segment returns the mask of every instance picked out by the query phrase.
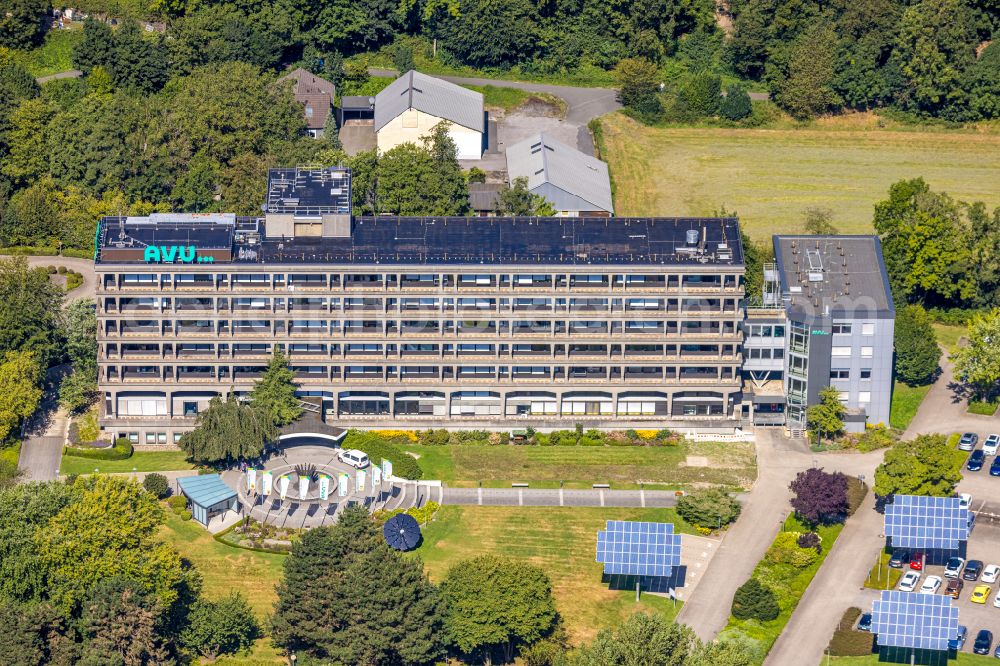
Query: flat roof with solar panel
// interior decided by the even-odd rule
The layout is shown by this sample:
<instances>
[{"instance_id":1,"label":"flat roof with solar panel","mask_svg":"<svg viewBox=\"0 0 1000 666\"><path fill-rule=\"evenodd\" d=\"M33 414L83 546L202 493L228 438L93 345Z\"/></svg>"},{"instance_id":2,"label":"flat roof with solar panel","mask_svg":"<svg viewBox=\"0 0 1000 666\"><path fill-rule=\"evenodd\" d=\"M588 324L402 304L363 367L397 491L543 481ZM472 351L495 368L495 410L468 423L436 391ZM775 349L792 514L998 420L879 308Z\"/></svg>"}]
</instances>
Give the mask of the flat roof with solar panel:
<instances>
[{"instance_id":1,"label":"flat roof with solar panel","mask_svg":"<svg viewBox=\"0 0 1000 666\"><path fill-rule=\"evenodd\" d=\"M892 503L885 506L885 536L891 538L892 546L928 550L932 549L951 550L959 549L962 542L968 539L971 517L970 509L962 507L960 497L928 497L908 495L896 495Z\"/></svg>"},{"instance_id":2,"label":"flat roof with solar panel","mask_svg":"<svg viewBox=\"0 0 1000 666\"><path fill-rule=\"evenodd\" d=\"M952 597L945 595L933 595L890 590L882 592L881 597L873 603L871 632L876 635L876 642L881 647L894 647L944 651L948 649L948 641L957 637L959 622L959 609L952 606Z\"/></svg>"},{"instance_id":3,"label":"flat roof with solar panel","mask_svg":"<svg viewBox=\"0 0 1000 666\"><path fill-rule=\"evenodd\" d=\"M604 531L598 532L597 551L596 561L604 563L604 573L609 575L648 576L668 578L672 576L676 567L680 566L681 550L681 536L674 533L673 524L667 523L620 521L608 520Z\"/></svg>"}]
</instances>

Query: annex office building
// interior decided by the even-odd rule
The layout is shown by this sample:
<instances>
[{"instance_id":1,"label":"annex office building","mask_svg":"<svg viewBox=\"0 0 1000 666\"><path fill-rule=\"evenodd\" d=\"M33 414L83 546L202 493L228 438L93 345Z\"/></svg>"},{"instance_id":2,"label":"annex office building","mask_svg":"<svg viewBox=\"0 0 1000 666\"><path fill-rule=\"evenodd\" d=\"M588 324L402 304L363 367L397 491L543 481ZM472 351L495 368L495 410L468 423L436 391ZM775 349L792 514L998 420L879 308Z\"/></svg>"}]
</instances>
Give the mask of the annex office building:
<instances>
[{"instance_id":1,"label":"annex office building","mask_svg":"<svg viewBox=\"0 0 1000 666\"><path fill-rule=\"evenodd\" d=\"M349 172L337 169L284 169L271 171L263 216L163 214L103 218L97 236L99 383L103 395L102 428L142 444L169 443L189 428L214 395L250 392L277 345L287 352L302 395L321 399L327 420L364 426L543 427L621 427L633 424L732 426L741 391L744 267L738 222L734 219L625 218L453 218L351 217Z\"/></svg>"}]
</instances>

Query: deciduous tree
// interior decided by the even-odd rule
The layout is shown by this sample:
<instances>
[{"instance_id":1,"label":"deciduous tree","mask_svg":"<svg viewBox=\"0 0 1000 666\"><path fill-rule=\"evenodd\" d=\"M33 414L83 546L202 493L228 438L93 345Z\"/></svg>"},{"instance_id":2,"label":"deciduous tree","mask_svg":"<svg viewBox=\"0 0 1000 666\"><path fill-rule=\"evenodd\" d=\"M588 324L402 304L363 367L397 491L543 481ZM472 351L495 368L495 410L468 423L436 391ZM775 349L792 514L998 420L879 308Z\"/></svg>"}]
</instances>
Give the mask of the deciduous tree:
<instances>
[{"instance_id":1,"label":"deciduous tree","mask_svg":"<svg viewBox=\"0 0 1000 666\"><path fill-rule=\"evenodd\" d=\"M987 313L980 313L973 316L968 325L967 344L959 348L951 357L957 375L972 387L977 397L990 400L995 394L1000 377L1000 309L995 309Z\"/></svg>"},{"instance_id":2,"label":"deciduous tree","mask_svg":"<svg viewBox=\"0 0 1000 666\"><path fill-rule=\"evenodd\" d=\"M709 529L713 529L728 525L735 521L739 516L741 509L740 503L722 490L717 488L699 488L686 493L678 500L677 507L678 514L688 522L694 525Z\"/></svg>"},{"instance_id":3,"label":"deciduous tree","mask_svg":"<svg viewBox=\"0 0 1000 666\"><path fill-rule=\"evenodd\" d=\"M819 397L819 402L807 408L807 419L808 427L817 432L819 439L822 440L824 436L835 437L844 430L844 418L847 412L846 408L840 400L840 392L831 385L820 390Z\"/></svg>"},{"instance_id":4,"label":"deciduous tree","mask_svg":"<svg viewBox=\"0 0 1000 666\"><path fill-rule=\"evenodd\" d=\"M115 577L97 582L90 590L84 603L81 622L83 638L81 664L85 666L96 666L108 664L120 664L124 666L172 666L177 663L171 652L171 645L157 632L157 623L160 609L155 598L150 595L139 585L127 580Z\"/></svg>"},{"instance_id":5,"label":"deciduous tree","mask_svg":"<svg viewBox=\"0 0 1000 666\"><path fill-rule=\"evenodd\" d=\"M221 601L197 600L191 607L188 614L188 625L180 636L181 643L188 649L211 661L224 654L235 654L249 649L260 635L260 628L248 603L237 591Z\"/></svg>"},{"instance_id":6,"label":"deciduous tree","mask_svg":"<svg viewBox=\"0 0 1000 666\"><path fill-rule=\"evenodd\" d=\"M496 206L497 214L507 216L550 216L556 213L554 207L542 196L531 192L527 187L528 181L526 177L519 177L514 179L513 184L504 186L497 195Z\"/></svg>"},{"instance_id":7,"label":"deciduous tree","mask_svg":"<svg viewBox=\"0 0 1000 666\"><path fill-rule=\"evenodd\" d=\"M269 414L256 410L233 396L224 401L217 396L210 401L208 409L198 414L195 429L182 435L179 445L193 461L211 464L228 463L259 457L266 444L276 438L277 430Z\"/></svg>"},{"instance_id":8,"label":"deciduous tree","mask_svg":"<svg viewBox=\"0 0 1000 666\"><path fill-rule=\"evenodd\" d=\"M798 515L812 524L842 522L848 514L847 477L840 472L828 473L816 467L799 472L789 487L795 495L791 501L792 507Z\"/></svg>"},{"instance_id":9,"label":"deciduous tree","mask_svg":"<svg viewBox=\"0 0 1000 666\"><path fill-rule=\"evenodd\" d=\"M602 666L613 664L624 666L687 666L700 647L700 643L689 627L672 621L659 614L648 615L640 612L632 615L615 630L602 629L592 643L582 646L574 663L580 666Z\"/></svg>"},{"instance_id":10,"label":"deciduous tree","mask_svg":"<svg viewBox=\"0 0 1000 666\"><path fill-rule=\"evenodd\" d=\"M41 386L43 372L37 357L33 351L10 351L5 354L0 365L0 441L6 440L16 433L21 423L35 413L40 403L43 393Z\"/></svg>"},{"instance_id":11,"label":"deciduous tree","mask_svg":"<svg viewBox=\"0 0 1000 666\"><path fill-rule=\"evenodd\" d=\"M662 106L658 94L660 87L659 71L655 64L643 58L627 58L620 61L615 68L614 72L618 87L618 100L625 107L632 110L641 117L648 120L654 120L662 114Z\"/></svg>"},{"instance_id":12,"label":"deciduous tree","mask_svg":"<svg viewBox=\"0 0 1000 666\"><path fill-rule=\"evenodd\" d=\"M899 442L886 452L883 462L876 468L874 490L877 495L883 497L896 494L906 494L945 497L952 495L957 484L961 479L960 465L962 460L956 461L953 449L947 445L946 437L940 435L919 435L914 440Z\"/></svg>"},{"instance_id":13,"label":"deciduous tree","mask_svg":"<svg viewBox=\"0 0 1000 666\"><path fill-rule=\"evenodd\" d=\"M930 318L921 305L908 305L897 309L894 328L895 374L897 379L911 386L924 385L932 381L938 370L941 353Z\"/></svg>"},{"instance_id":14,"label":"deciduous tree","mask_svg":"<svg viewBox=\"0 0 1000 666\"><path fill-rule=\"evenodd\" d=\"M62 296L60 289L51 283L45 271L29 267L25 258L16 258L0 261L0 354L12 351L23 351L34 352L36 358L44 368L58 356L60 346L58 320Z\"/></svg>"}]
</instances>

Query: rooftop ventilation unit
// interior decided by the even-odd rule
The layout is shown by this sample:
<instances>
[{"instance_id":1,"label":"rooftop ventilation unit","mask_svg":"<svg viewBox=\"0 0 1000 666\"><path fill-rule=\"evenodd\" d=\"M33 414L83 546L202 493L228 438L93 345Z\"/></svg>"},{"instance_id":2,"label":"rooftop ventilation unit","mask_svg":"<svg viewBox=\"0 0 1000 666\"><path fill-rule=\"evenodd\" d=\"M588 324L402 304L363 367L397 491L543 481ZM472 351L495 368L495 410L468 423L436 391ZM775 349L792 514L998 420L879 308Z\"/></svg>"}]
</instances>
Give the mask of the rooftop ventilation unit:
<instances>
[{"instance_id":1,"label":"rooftop ventilation unit","mask_svg":"<svg viewBox=\"0 0 1000 666\"><path fill-rule=\"evenodd\" d=\"M818 272L812 271L808 273L808 281L814 283L823 281L823 272Z\"/></svg>"},{"instance_id":2,"label":"rooftop ventilation unit","mask_svg":"<svg viewBox=\"0 0 1000 666\"><path fill-rule=\"evenodd\" d=\"M699 240L699 231L695 229L690 229L686 231L685 237L687 245L697 245Z\"/></svg>"}]
</instances>

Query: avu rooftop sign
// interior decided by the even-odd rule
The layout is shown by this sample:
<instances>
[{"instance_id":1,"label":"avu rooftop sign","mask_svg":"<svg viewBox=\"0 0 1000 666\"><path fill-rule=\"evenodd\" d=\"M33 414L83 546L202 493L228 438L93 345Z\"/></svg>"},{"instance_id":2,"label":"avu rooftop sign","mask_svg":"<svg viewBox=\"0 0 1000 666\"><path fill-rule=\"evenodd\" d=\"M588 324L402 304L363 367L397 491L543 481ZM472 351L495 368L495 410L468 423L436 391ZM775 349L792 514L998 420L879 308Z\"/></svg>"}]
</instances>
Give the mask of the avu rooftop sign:
<instances>
[{"instance_id":1,"label":"avu rooftop sign","mask_svg":"<svg viewBox=\"0 0 1000 666\"><path fill-rule=\"evenodd\" d=\"M144 253L144 259L145 263L214 263L214 257L210 255L199 255L195 246L188 245L186 246L180 245L169 245L167 246L146 246Z\"/></svg>"}]
</instances>

